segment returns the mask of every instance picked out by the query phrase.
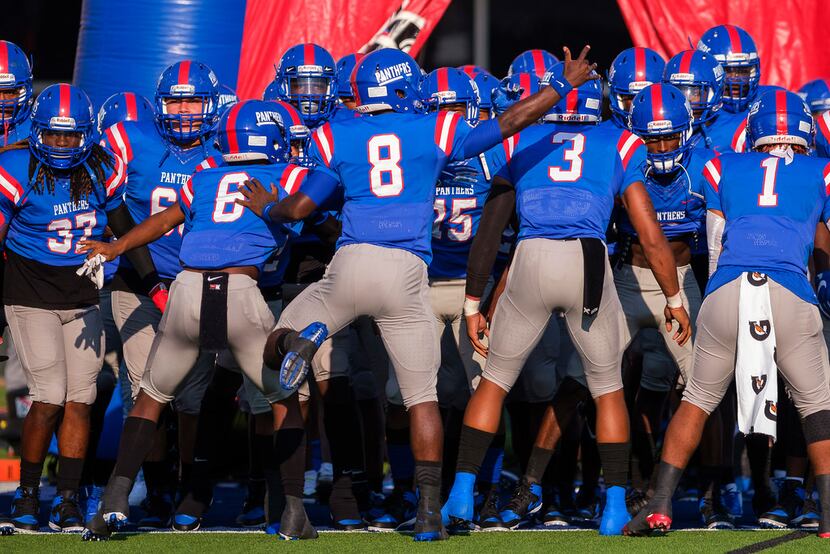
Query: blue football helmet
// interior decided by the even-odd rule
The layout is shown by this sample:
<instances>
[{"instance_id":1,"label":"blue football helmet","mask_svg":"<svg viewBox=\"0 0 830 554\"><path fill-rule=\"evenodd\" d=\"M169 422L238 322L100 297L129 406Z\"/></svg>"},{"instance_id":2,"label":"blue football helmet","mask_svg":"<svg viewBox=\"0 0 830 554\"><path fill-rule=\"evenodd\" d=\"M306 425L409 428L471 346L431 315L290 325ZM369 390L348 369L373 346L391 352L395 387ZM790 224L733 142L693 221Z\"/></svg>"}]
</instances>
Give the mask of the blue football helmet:
<instances>
[{"instance_id":1,"label":"blue football helmet","mask_svg":"<svg viewBox=\"0 0 830 554\"><path fill-rule=\"evenodd\" d=\"M85 162L98 139L96 119L90 99L82 89L69 84L61 83L49 86L39 94L32 109L31 128L29 141L30 151L39 161L53 168L65 170L75 167ZM80 133L81 141L78 147L48 147L43 141L44 132Z\"/></svg>"},{"instance_id":2,"label":"blue football helmet","mask_svg":"<svg viewBox=\"0 0 830 554\"><path fill-rule=\"evenodd\" d=\"M558 58L550 52L542 49L533 49L520 53L511 63L508 70L508 77L516 73L530 73L535 74L537 78L542 79L549 69L559 62Z\"/></svg>"},{"instance_id":3,"label":"blue football helmet","mask_svg":"<svg viewBox=\"0 0 830 554\"><path fill-rule=\"evenodd\" d=\"M496 116L500 116L511 106L517 102L526 98L533 94L542 90L541 81L534 73L524 72L519 73L514 73L508 77L503 78L492 91L496 93L495 88L500 88L515 89L519 87L522 89L521 95L514 98L502 98L505 103L499 103L493 102L493 111ZM495 94L491 93L491 102L494 95Z\"/></svg>"},{"instance_id":4,"label":"blue football helmet","mask_svg":"<svg viewBox=\"0 0 830 554\"><path fill-rule=\"evenodd\" d=\"M485 112L488 116L492 111L492 92L499 84L498 80L490 74L486 72L481 72L476 74L473 80L477 88L479 99L479 114L481 117L481 112Z\"/></svg>"},{"instance_id":5,"label":"blue football helmet","mask_svg":"<svg viewBox=\"0 0 830 554\"><path fill-rule=\"evenodd\" d=\"M225 162L242 162L260 160L266 160L271 163L288 161L290 157L290 149L285 129L285 124L279 112L272 103L258 100L247 100L233 105L222 117L217 127L216 142Z\"/></svg>"},{"instance_id":6,"label":"blue football helmet","mask_svg":"<svg viewBox=\"0 0 830 554\"><path fill-rule=\"evenodd\" d=\"M235 91L227 85L220 84L219 89L219 93L217 107L217 117L221 117L231 106L240 101Z\"/></svg>"},{"instance_id":7,"label":"blue football helmet","mask_svg":"<svg viewBox=\"0 0 830 554\"><path fill-rule=\"evenodd\" d=\"M343 56L337 63L337 97L349 99L354 97L351 87L351 74L358 62L363 58L364 54L358 53L353 53Z\"/></svg>"},{"instance_id":8,"label":"blue football helmet","mask_svg":"<svg viewBox=\"0 0 830 554\"><path fill-rule=\"evenodd\" d=\"M808 105L812 113L816 116L822 112L830 109L830 80L826 79L816 79L807 83L800 88L798 93L805 101Z\"/></svg>"},{"instance_id":9,"label":"blue football helmet","mask_svg":"<svg viewBox=\"0 0 830 554\"><path fill-rule=\"evenodd\" d=\"M736 113L746 109L755 98L760 80L761 72L760 60L754 40L744 29L731 25L721 25L710 28L702 36L696 48L711 55L720 63L724 70L724 87L723 98L724 108L731 113Z\"/></svg>"},{"instance_id":10,"label":"blue football helmet","mask_svg":"<svg viewBox=\"0 0 830 554\"><path fill-rule=\"evenodd\" d=\"M601 118L603 91L599 80L589 80L582 85L573 89L541 118L546 122L579 123L599 123ZM548 85L552 72L548 72L540 83L542 88Z\"/></svg>"},{"instance_id":11,"label":"blue football helmet","mask_svg":"<svg viewBox=\"0 0 830 554\"><path fill-rule=\"evenodd\" d=\"M102 133L113 125L123 121L139 121L154 122L155 114L152 103L145 96L131 92L123 92L114 94L107 99L102 105L97 116L97 122L98 132Z\"/></svg>"},{"instance_id":12,"label":"blue football helmet","mask_svg":"<svg viewBox=\"0 0 830 554\"><path fill-rule=\"evenodd\" d=\"M356 111L360 113L372 113L384 110L392 110L399 113L424 113L427 108L421 93L422 70L409 54L394 48L384 48L369 53L359 62L352 74L352 88L355 94Z\"/></svg>"},{"instance_id":13,"label":"blue football helmet","mask_svg":"<svg viewBox=\"0 0 830 554\"><path fill-rule=\"evenodd\" d=\"M290 145L292 149L291 157L289 161L298 165L309 166L313 165L312 161L308 156L308 147L311 140L311 132L302 119L298 112L291 103L280 100L274 100L269 103L281 116ZM293 151L296 147L296 153Z\"/></svg>"},{"instance_id":14,"label":"blue football helmet","mask_svg":"<svg viewBox=\"0 0 830 554\"><path fill-rule=\"evenodd\" d=\"M671 84L657 83L647 87L636 95L632 104L629 128L646 142L647 146L650 141L676 135L680 139L677 149L665 152L647 152L646 157L651 171L660 174L668 174L685 165L692 147L692 115L691 108L683 93Z\"/></svg>"},{"instance_id":15,"label":"blue football helmet","mask_svg":"<svg viewBox=\"0 0 830 554\"><path fill-rule=\"evenodd\" d=\"M4 100L0 99L0 128L4 134L7 128L12 128L26 119L30 115L34 98L33 91L33 78L30 63L23 51L16 44L0 39L0 90L7 91L14 91L18 94L14 99Z\"/></svg>"},{"instance_id":16,"label":"blue football helmet","mask_svg":"<svg viewBox=\"0 0 830 554\"><path fill-rule=\"evenodd\" d=\"M760 146L769 145L795 145L808 149L813 146L815 134L815 123L808 105L795 93L781 89L765 92L751 105L748 113L746 130L747 136L747 143L752 150L757 150Z\"/></svg>"},{"instance_id":17,"label":"blue football helmet","mask_svg":"<svg viewBox=\"0 0 830 554\"><path fill-rule=\"evenodd\" d=\"M279 98L293 104L297 109L309 127L316 127L327 119L337 105L337 76L335 60L325 48L312 43L294 45L284 53L278 65L275 79L278 83Z\"/></svg>"},{"instance_id":18,"label":"blue football helmet","mask_svg":"<svg viewBox=\"0 0 830 554\"><path fill-rule=\"evenodd\" d=\"M667 62L663 76L663 82L674 85L685 95L691 106L694 120L693 125L698 126L703 125L717 116L722 106L723 79L724 75L723 69L714 57L699 50L686 50L675 55Z\"/></svg>"},{"instance_id":19,"label":"blue football helmet","mask_svg":"<svg viewBox=\"0 0 830 554\"><path fill-rule=\"evenodd\" d=\"M642 47L633 47L622 51L615 58L608 72L609 100L612 117L621 127L626 127L630 109L630 103L634 96L649 85L661 82L666 61L654 50Z\"/></svg>"},{"instance_id":20,"label":"blue football helmet","mask_svg":"<svg viewBox=\"0 0 830 554\"><path fill-rule=\"evenodd\" d=\"M448 67L444 67L435 70L427 75L422 84L422 94L431 110L438 110L447 105L458 104L465 104L466 110L465 117L470 125L475 125L479 119L479 96L476 84L464 73L459 69Z\"/></svg>"},{"instance_id":21,"label":"blue football helmet","mask_svg":"<svg viewBox=\"0 0 830 554\"><path fill-rule=\"evenodd\" d=\"M172 141L187 143L204 137L211 132L217 121L219 84L215 74L208 66L197 61L184 60L175 63L164 70L159 79L155 96L157 126L164 137ZM166 103L182 99L194 99L201 102L201 110L197 113L170 114Z\"/></svg>"}]
</instances>

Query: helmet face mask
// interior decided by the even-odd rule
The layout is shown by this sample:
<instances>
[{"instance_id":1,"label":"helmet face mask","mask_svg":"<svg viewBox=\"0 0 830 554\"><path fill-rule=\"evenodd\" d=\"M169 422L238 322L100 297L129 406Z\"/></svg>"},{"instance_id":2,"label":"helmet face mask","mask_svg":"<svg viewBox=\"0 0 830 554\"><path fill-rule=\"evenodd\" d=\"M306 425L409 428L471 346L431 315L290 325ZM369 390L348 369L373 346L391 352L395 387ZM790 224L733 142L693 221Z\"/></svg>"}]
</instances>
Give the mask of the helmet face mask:
<instances>
[{"instance_id":1,"label":"helmet face mask","mask_svg":"<svg viewBox=\"0 0 830 554\"><path fill-rule=\"evenodd\" d=\"M649 86L635 97L629 118L631 130L645 142L647 147L646 159L649 167L649 171L659 175L671 174L685 166L691 151L692 144L691 140L693 132L691 108L683 93L673 85L664 83Z\"/></svg>"},{"instance_id":2,"label":"helmet face mask","mask_svg":"<svg viewBox=\"0 0 830 554\"><path fill-rule=\"evenodd\" d=\"M291 103L299 112L307 125L317 126L327 119L337 105L337 74L335 61L329 53L319 45L309 43L292 46L284 53L278 65L275 80L277 97L281 100Z\"/></svg>"},{"instance_id":3,"label":"helmet face mask","mask_svg":"<svg viewBox=\"0 0 830 554\"><path fill-rule=\"evenodd\" d=\"M710 28L702 35L697 46L698 50L710 55L722 66L724 72L723 87L723 105L730 113L735 113L745 110L756 97L761 74L760 60L753 38L744 30L733 25L721 25Z\"/></svg>"}]
</instances>

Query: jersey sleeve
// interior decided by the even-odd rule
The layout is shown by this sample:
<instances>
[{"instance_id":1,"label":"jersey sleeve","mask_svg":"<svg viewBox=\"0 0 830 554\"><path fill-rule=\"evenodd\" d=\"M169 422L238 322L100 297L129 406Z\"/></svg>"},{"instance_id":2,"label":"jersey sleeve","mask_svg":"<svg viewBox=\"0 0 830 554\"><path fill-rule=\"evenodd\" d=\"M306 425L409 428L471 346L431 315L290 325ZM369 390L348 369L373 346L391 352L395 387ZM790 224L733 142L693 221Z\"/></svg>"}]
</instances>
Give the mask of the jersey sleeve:
<instances>
[{"instance_id":1,"label":"jersey sleeve","mask_svg":"<svg viewBox=\"0 0 830 554\"><path fill-rule=\"evenodd\" d=\"M182 210L188 216L190 213L194 195L193 192L193 180L196 175L194 174L193 176L189 177L185 184L181 188L179 192L179 197Z\"/></svg>"},{"instance_id":2,"label":"jersey sleeve","mask_svg":"<svg viewBox=\"0 0 830 554\"><path fill-rule=\"evenodd\" d=\"M515 184L514 176L511 171L511 162L513 158L520 140L520 132L503 140L500 146L493 149L493 157L499 165L494 175L502 178L512 184Z\"/></svg>"},{"instance_id":3,"label":"jersey sleeve","mask_svg":"<svg viewBox=\"0 0 830 554\"><path fill-rule=\"evenodd\" d=\"M434 131L434 140L440 151L446 156L449 161L458 161L478 155L492 148L502 141L502 134L498 122L493 119L484 121L473 127L457 112L439 111Z\"/></svg>"},{"instance_id":4,"label":"jersey sleeve","mask_svg":"<svg viewBox=\"0 0 830 554\"><path fill-rule=\"evenodd\" d=\"M127 178L127 172L126 165L122 158L116 154L112 154L114 162L114 166L111 171L105 182L106 198L106 211L110 211L120 206L123 202L124 188Z\"/></svg>"},{"instance_id":5,"label":"jersey sleeve","mask_svg":"<svg viewBox=\"0 0 830 554\"><path fill-rule=\"evenodd\" d=\"M616 152L622 168L622 181L618 194L622 195L630 185L636 182L641 182L644 180L642 168L646 162L646 147L642 140L636 135L624 129L616 145Z\"/></svg>"},{"instance_id":6,"label":"jersey sleeve","mask_svg":"<svg viewBox=\"0 0 830 554\"><path fill-rule=\"evenodd\" d=\"M325 123L314 131L309 149L309 156L317 166L322 166L329 169L333 168L334 139L330 123Z\"/></svg>"},{"instance_id":7,"label":"jersey sleeve","mask_svg":"<svg viewBox=\"0 0 830 554\"><path fill-rule=\"evenodd\" d=\"M308 168L298 166L290 163L283 171L281 176L279 185L286 195L279 195L282 197L293 194L298 191L307 177L309 172Z\"/></svg>"},{"instance_id":8,"label":"jersey sleeve","mask_svg":"<svg viewBox=\"0 0 830 554\"><path fill-rule=\"evenodd\" d=\"M20 183L2 166L0 166L0 214L2 214L4 220L1 224L5 224L9 222L16 208L20 204L23 193L23 189Z\"/></svg>"},{"instance_id":9,"label":"jersey sleeve","mask_svg":"<svg viewBox=\"0 0 830 554\"><path fill-rule=\"evenodd\" d=\"M705 183L704 195L706 200L707 209L722 211L720 196L720 187L722 171L722 163L720 157L715 157L707 162L704 166L703 171L703 176Z\"/></svg>"},{"instance_id":10,"label":"jersey sleeve","mask_svg":"<svg viewBox=\"0 0 830 554\"><path fill-rule=\"evenodd\" d=\"M816 119L817 128L816 139L816 154L820 157L830 158L830 110L828 110L823 112L821 116Z\"/></svg>"},{"instance_id":11,"label":"jersey sleeve","mask_svg":"<svg viewBox=\"0 0 830 554\"><path fill-rule=\"evenodd\" d=\"M104 133L101 144L115 153L122 159L124 163L129 164L132 160L134 155L132 143L128 132L128 128L124 122L120 122L108 128Z\"/></svg>"},{"instance_id":12,"label":"jersey sleeve","mask_svg":"<svg viewBox=\"0 0 830 554\"><path fill-rule=\"evenodd\" d=\"M218 167L221 162L216 156L210 156L204 160L197 165L193 173L197 173L205 169Z\"/></svg>"},{"instance_id":13,"label":"jersey sleeve","mask_svg":"<svg viewBox=\"0 0 830 554\"><path fill-rule=\"evenodd\" d=\"M737 153L742 153L746 152L746 119L743 119L737 128L732 138L731 145L732 149Z\"/></svg>"},{"instance_id":14,"label":"jersey sleeve","mask_svg":"<svg viewBox=\"0 0 830 554\"><path fill-rule=\"evenodd\" d=\"M335 174L326 168L322 168L318 167L308 173L299 187L299 191L308 196L318 207L324 204L336 191L339 185L339 180Z\"/></svg>"}]
</instances>

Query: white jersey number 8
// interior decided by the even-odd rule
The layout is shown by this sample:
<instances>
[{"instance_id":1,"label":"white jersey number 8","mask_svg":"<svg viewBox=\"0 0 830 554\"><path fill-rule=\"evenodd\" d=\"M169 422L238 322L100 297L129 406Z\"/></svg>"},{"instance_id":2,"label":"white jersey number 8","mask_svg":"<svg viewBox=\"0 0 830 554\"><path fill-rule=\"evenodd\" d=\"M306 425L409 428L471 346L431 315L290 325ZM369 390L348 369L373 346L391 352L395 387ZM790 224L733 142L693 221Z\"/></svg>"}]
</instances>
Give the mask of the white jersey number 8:
<instances>
[{"instance_id":1,"label":"white jersey number 8","mask_svg":"<svg viewBox=\"0 0 830 554\"><path fill-rule=\"evenodd\" d=\"M400 195L404 187L402 169L399 165L401 158L401 147L399 138L393 134L384 134L371 137L368 142L368 152L369 162L372 167L370 171L370 180L371 190L374 195L381 198Z\"/></svg>"}]
</instances>

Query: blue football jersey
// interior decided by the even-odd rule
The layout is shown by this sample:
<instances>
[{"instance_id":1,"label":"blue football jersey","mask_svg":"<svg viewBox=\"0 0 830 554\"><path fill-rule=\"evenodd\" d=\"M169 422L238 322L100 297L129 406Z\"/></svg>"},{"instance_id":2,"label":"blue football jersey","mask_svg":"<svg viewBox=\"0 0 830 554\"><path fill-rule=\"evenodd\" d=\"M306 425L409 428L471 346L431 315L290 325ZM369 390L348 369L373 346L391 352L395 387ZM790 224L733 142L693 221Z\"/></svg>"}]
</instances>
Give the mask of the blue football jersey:
<instances>
[{"instance_id":1,"label":"blue football jersey","mask_svg":"<svg viewBox=\"0 0 830 554\"><path fill-rule=\"evenodd\" d=\"M518 240L529 238L598 238L604 241L615 197L622 194L630 184L644 179L639 168L645 161L645 145L637 136L626 130L608 126L561 124L544 124L532 126L506 140L507 163L498 174L516 187L517 211L520 226Z\"/></svg>"},{"instance_id":2,"label":"blue football jersey","mask_svg":"<svg viewBox=\"0 0 830 554\"><path fill-rule=\"evenodd\" d=\"M711 148L721 154L725 153L736 152L741 153L746 151L746 119L748 110L736 113L730 113L722 109L712 123L704 128L703 132L711 141ZM700 146L706 146L705 142Z\"/></svg>"},{"instance_id":3,"label":"blue football jersey","mask_svg":"<svg viewBox=\"0 0 830 554\"><path fill-rule=\"evenodd\" d=\"M76 202L71 201L69 178L56 175L53 192L44 184L40 192L35 191L29 180L29 167L30 153L28 149L9 150L0 156L0 213L9 225L5 246L21 256L40 263L55 266L81 266L87 255L78 251L79 241L85 239L102 240L107 223L107 213L121 205L126 173L126 168L120 158L112 154L112 168L104 183L96 183L92 193Z\"/></svg>"},{"instance_id":4,"label":"blue football jersey","mask_svg":"<svg viewBox=\"0 0 830 554\"><path fill-rule=\"evenodd\" d=\"M490 191L492 179L504 162L503 147L499 145L477 157L453 163L453 167L464 166L462 170L469 171L470 182L446 181L443 174L437 185L433 209L434 213L432 244L433 257L428 269L429 276L433 278L450 279L461 279L466 277L467 261L473 238L476 234L481 217L484 204Z\"/></svg>"},{"instance_id":5,"label":"blue football jersey","mask_svg":"<svg viewBox=\"0 0 830 554\"><path fill-rule=\"evenodd\" d=\"M207 270L231 267L254 266L262 272L264 265L283 248L290 233L294 232L294 227L267 222L235 201L244 198L238 190L246 180L257 178L267 187L269 183L279 183L278 190L280 199L297 190L308 173L307 169L292 164L265 164L227 165L211 168L195 173L181 189L180 204L188 222L188 231L184 235L179 256L182 267Z\"/></svg>"},{"instance_id":6,"label":"blue football jersey","mask_svg":"<svg viewBox=\"0 0 830 554\"><path fill-rule=\"evenodd\" d=\"M703 173L706 180L707 209L722 211L726 220L718 266L708 283L707 294L747 271L763 272L806 301L816 304L816 297L807 279L807 262L812 252L816 226L819 221L826 221L830 215L828 192L830 185L830 161L796 154L791 161L758 151L744 154L728 154L714 158L705 165Z\"/></svg>"},{"instance_id":7,"label":"blue football jersey","mask_svg":"<svg viewBox=\"0 0 830 554\"><path fill-rule=\"evenodd\" d=\"M345 121L360 117L360 115L357 111L350 109L343 104L338 104L333 111L327 120L327 121L332 123L341 121Z\"/></svg>"},{"instance_id":8,"label":"blue football jersey","mask_svg":"<svg viewBox=\"0 0 830 554\"><path fill-rule=\"evenodd\" d=\"M315 170L324 172L340 182L344 192L343 227L338 246L357 243L366 243L410 251L429 264L431 259L431 235L435 189L441 171L447 162L462 159L463 144L472 129L460 114L444 111L424 115L392 113L361 117L323 125L314 132L311 148L312 155L319 163Z\"/></svg>"},{"instance_id":9,"label":"blue football jersey","mask_svg":"<svg viewBox=\"0 0 830 554\"><path fill-rule=\"evenodd\" d=\"M705 149L693 149L685 167L668 176L658 176L649 171L648 163L644 163L639 167L642 175L642 180L648 193L665 236L669 239L686 235L693 235L696 240L689 245L692 246L705 236L705 186L702 172L705 163L715 155L713 151ZM625 209L617 210L617 227L623 233L636 236L636 232Z\"/></svg>"},{"instance_id":10,"label":"blue football jersey","mask_svg":"<svg viewBox=\"0 0 830 554\"><path fill-rule=\"evenodd\" d=\"M195 171L208 167L214 167L221 163L221 154L212 146L198 147L182 150L172 146L160 135L152 123L126 121L120 122L106 130L102 142L121 156L127 166L128 176L125 191L125 202L136 224L176 203L179 198L179 191ZM159 239L147 245L150 251L159 276L168 279L173 279L181 269L179 262L179 255L184 227L180 226ZM123 266L128 266L129 262L122 259Z\"/></svg>"},{"instance_id":11,"label":"blue football jersey","mask_svg":"<svg viewBox=\"0 0 830 554\"><path fill-rule=\"evenodd\" d=\"M815 152L818 157L830 158L830 109L822 113L816 120Z\"/></svg>"},{"instance_id":12,"label":"blue football jersey","mask_svg":"<svg viewBox=\"0 0 830 554\"><path fill-rule=\"evenodd\" d=\"M7 130L4 127L0 126L0 135L2 135L2 140L0 140L0 146L5 146L28 138L31 130L31 121L29 117L17 125Z\"/></svg>"}]
</instances>

